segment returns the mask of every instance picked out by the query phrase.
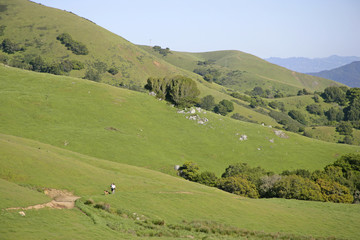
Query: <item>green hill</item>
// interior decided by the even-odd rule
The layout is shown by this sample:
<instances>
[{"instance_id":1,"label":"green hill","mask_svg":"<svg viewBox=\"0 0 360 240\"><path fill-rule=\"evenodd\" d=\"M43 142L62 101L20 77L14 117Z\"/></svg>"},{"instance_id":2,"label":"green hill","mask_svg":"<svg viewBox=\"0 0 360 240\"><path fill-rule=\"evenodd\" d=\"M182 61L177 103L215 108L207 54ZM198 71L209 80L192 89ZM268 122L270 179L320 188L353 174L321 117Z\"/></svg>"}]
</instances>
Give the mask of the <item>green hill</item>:
<instances>
[{"instance_id":1,"label":"green hill","mask_svg":"<svg viewBox=\"0 0 360 240\"><path fill-rule=\"evenodd\" d=\"M122 84L126 85L143 86L148 76L162 76L176 74L186 74L185 72L148 53L121 37L116 35L88 20L80 17L70 12L47 7L27 0L1 0L1 25L3 29L0 40L9 39L14 43L25 48L25 51L19 51L14 54L1 54L2 60L22 68L28 68L28 62L35 57L40 55L43 59L49 63L58 62L65 60L76 60L81 62L85 65L85 69L81 70L71 70L70 76L84 77L86 70L92 68L101 72L102 81L114 85ZM67 49L57 38L61 33L69 33L72 39L85 45L89 53L86 55L78 55ZM116 68L119 72L114 75L107 72L112 67Z\"/></svg>"},{"instance_id":2,"label":"green hill","mask_svg":"<svg viewBox=\"0 0 360 240\"><path fill-rule=\"evenodd\" d=\"M209 112L204 112L191 114L177 113L177 109L166 103L146 94L75 78L38 73L8 67L0 66L0 97L1 105L0 132L32 139L95 157L149 168L166 172L171 172L174 165L190 160L199 163L201 168L213 171L219 174L230 164L236 162L247 162L253 166L260 165L267 169L279 172L285 169L304 168L313 170L319 169L332 162L341 154L359 151L359 147L326 143L286 132L287 138L281 138L274 133L277 129L235 120ZM206 124L200 124L185 117L196 116L209 119ZM244 142L239 140L241 134L246 134L249 139Z\"/></svg>"},{"instance_id":3,"label":"green hill","mask_svg":"<svg viewBox=\"0 0 360 240\"><path fill-rule=\"evenodd\" d=\"M238 197L219 190L150 170L90 157L35 141L1 134L0 139L0 159L1 173L0 188L1 198L0 233L3 239L37 239L41 238L62 239L66 238L97 239L123 238L132 239L154 236L164 236L160 239L178 239L191 236L198 238L209 237L213 239L238 239L242 236L252 239L277 238L282 236L293 239L297 236L330 237L355 239L360 236L356 226L359 215L359 205L325 203L278 199L267 199L257 200ZM77 204L78 208L61 210L55 209L25 210L27 216L23 217L15 210L3 210L8 207L27 206L47 201L41 193L29 189L29 187L66 189L81 197ZM114 195L102 195L103 190L114 180L119 188ZM106 203L107 210L100 210L83 203L90 198L95 203ZM235 233L236 228L239 235L229 233L229 229Z\"/></svg>"},{"instance_id":4,"label":"green hill","mask_svg":"<svg viewBox=\"0 0 360 240\"><path fill-rule=\"evenodd\" d=\"M172 51L171 54L167 54L163 59L174 65L190 71L197 69L203 70L210 69L218 71L220 75L216 82L224 86L243 92L246 90L251 90L255 87L261 87L273 91L277 90L286 94L295 94L300 89L305 88L312 91L321 90L328 86L338 84L333 81L300 73L294 72L282 67L270 63L253 55L238 51L222 51L198 53L194 53L178 52ZM147 46L139 46L150 53L154 53L153 49Z\"/></svg>"}]
</instances>

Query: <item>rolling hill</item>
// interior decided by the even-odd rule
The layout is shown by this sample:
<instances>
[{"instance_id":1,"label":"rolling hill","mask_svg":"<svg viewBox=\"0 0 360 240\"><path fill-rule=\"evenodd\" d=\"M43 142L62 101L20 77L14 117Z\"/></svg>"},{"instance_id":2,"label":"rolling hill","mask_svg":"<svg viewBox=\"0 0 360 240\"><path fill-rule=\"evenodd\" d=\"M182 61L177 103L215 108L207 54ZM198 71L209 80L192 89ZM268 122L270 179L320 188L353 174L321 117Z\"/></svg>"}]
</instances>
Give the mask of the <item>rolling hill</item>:
<instances>
[{"instance_id":1,"label":"rolling hill","mask_svg":"<svg viewBox=\"0 0 360 240\"><path fill-rule=\"evenodd\" d=\"M350 152L356 152L359 147L326 143L291 133L286 133L290 138L279 138L275 133L275 129L255 124L239 121L210 112L204 112L192 114L177 113L177 109L166 103L146 94L75 78L31 72L0 65L0 95L1 105L0 132L11 135L28 138L103 159L170 172L174 165L191 160L197 162L202 168L220 173L231 163L242 161L254 166L260 165L277 173L285 169L304 168L313 170L319 169L332 162L340 155ZM192 115L198 115L202 118L207 118L208 122L203 125L186 118ZM241 134L246 134L249 140L245 142L238 141Z\"/></svg>"},{"instance_id":2,"label":"rolling hill","mask_svg":"<svg viewBox=\"0 0 360 240\"><path fill-rule=\"evenodd\" d=\"M212 94L217 101L224 99L234 100L228 93L241 88L250 89L258 85L268 87L272 85L289 93L305 88L320 89L335 83L323 79L291 72L244 53L236 51L224 51L208 53L173 53L162 56L149 47L137 46L87 20L70 13L22 0L0 0L0 40L9 39L14 43L15 53L0 53L0 102L0 239L155 239L276 239L294 239L325 238L356 239L360 237L358 231L359 205L316 202L281 199L249 199L185 180L177 175L174 166L189 161L198 163L202 171L212 171L218 176L231 164L243 162L253 167L259 166L275 173L294 169L318 170L338 159L343 154L359 152L360 147L324 142L274 128L276 122L267 115L247 108L240 99L235 106L235 111L264 125L240 121L196 108L181 111L165 101L160 100L143 91L134 91L119 86L130 85L139 90L149 76L185 75L195 79L202 96ZM19 209L7 209L48 203L51 199L44 193L50 189L67 190L80 198L73 209L53 209L25 210L22 216ZM84 69L71 71L68 76L28 71L30 62L40 55L51 65L64 60L76 60L84 64ZM208 82L192 72L199 62L214 62L212 67L224 75L240 73L222 85ZM66 31L78 43L84 44L90 52L86 55L75 55L55 38ZM103 70L100 82L81 79L89 69L100 71L99 65ZM116 194L104 195L111 181L117 184ZM105 70L112 67L120 71L114 75ZM246 133L247 141L239 139ZM18 64L16 68L8 66Z\"/></svg>"},{"instance_id":3,"label":"rolling hill","mask_svg":"<svg viewBox=\"0 0 360 240\"><path fill-rule=\"evenodd\" d=\"M333 80L346 85L350 87L360 87L360 61L356 61L351 63L334 69L319 72L307 73L310 75L316 76Z\"/></svg>"},{"instance_id":4,"label":"rolling hill","mask_svg":"<svg viewBox=\"0 0 360 240\"><path fill-rule=\"evenodd\" d=\"M206 237L213 239L271 239L275 238L302 239L327 237L355 239L359 237L357 220L360 212L358 205L312 202L278 199L263 199L257 200L240 197L215 189L147 169L108 161L80 154L32 140L0 134L0 159L1 173L0 188L1 198L0 205L1 211L0 220L1 224L0 233L3 239L37 239L41 238L62 239L66 238L97 239L112 239L116 238L129 239L140 239L154 237L161 239L201 238ZM77 209L53 209L25 210L25 216L21 216L16 210L4 210L10 207L25 207L50 200L40 192L32 189L42 189L45 188L66 189L81 197L76 203ZM119 188L114 195L102 195L103 189L114 180ZM104 206L106 202L107 210L102 210L94 206Z\"/></svg>"},{"instance_id":5,"label":"rolling hill","mask_svg":"<svg viewBox=\"0 0 360 240\"><path fill-rule=\"evenodd\" d=\"M226 87L242 92L247 90L251 90L255 87L260 87L274 91L280 91L286 94L296 94L298 90L305 88L312 91L319 90L331 85L335 85L337 83L320 78L314 78L308 75L294 72L279 66L270 63L253 55L238 51L222 51L198 53L179 52L171 51L171 53L161 57L166 61L174 65L192 72L196 69L212 69L218 71L220 74L219 80L216 82ZM150 47L146 46L139 46L143 49L150 53L154 54L154 50Z\"/></svg>"}]
</instances>

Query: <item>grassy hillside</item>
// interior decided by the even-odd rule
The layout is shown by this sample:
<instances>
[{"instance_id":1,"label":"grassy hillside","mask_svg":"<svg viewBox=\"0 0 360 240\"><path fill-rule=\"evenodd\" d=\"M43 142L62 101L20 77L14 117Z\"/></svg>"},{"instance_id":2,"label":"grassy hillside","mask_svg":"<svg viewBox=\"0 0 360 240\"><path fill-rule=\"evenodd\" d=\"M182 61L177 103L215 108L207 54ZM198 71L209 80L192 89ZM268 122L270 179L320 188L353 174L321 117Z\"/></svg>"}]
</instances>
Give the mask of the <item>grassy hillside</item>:
<instances>
[{"instance_id":1,"label":"grassy hillside","mask_svg":"<svg viewBox=\"0 0 360 240\"><path fill-rule=\"evenodd\" d=\"M7 239L33 239L44 238L59 239L70 238L93 239L127 238L132 239L149 234L162 233L165 240L171 237L182 238L190 235L199 238L207 236L213 239L239 239L239 236L207 235L204 229L196 233L196 227L185 228L187 223L196 220L206 229L206 220L212 226L217 222L246 230L250 239L258 238L263 239L265 233L289 234L312 236L330 236L353 239L358 238L357 221L360 212L358 205L312 202L278 199L268 199L256 200L239 197L211 188L147 169L107 161L83 155L31 140L0 134L0 159L1 179L0 183L1 201L1 236ZM34 192L25 186L66 189L83 198L76 204L80 209L61 210L53 209L27 210L25 217L20 216L17 211L5 211L5 207L28 206L37 201L44 202L45 198L38 192ZM107 212L82 203L91 198L95 203L106 202L110 208ZM118 187L117 192L113 195L106 196L101 193L114 180ZM165 221L164 226L149 223L156 220ZM136 220L129 217L134 213L142 219ZM16 194L8 190L16 190ZM173 229L174 224L179 227Z\"/></svg>"},{"instance_id":2,"label":"grassy hillside","mask_svg":"<svg viewBox=\"0 0 360 240\"><path fill-rule=\"evenodd\" d=\"M229 164L237 162L247 162L253 166L260 165L265 168L277 172L287 169L304 168L312 170L319 169L332 162L340 155L358 151L360 147L326 143L287 132L288 138L281 138L275 134L275 129L255 124L238 121L209 112L192 114L209 120L206 124L202 125L193 120L187 119L191 114L177 113L177 109L166 103L146 94L75 78L31 72L8 67L0 66L0 99L2 103L0 107L0 132L32 139L95 157L168 172L172 171L174 165L183 163L190 160L199 164L202 169L222 173ZM241 134L247 134L249 141L239 141Z\"/></svg>"},{"instance_id":3,"label":"grassy hillside","mask_svg":"<svg viewBox=\"0 0 360 240\"><path fill-rule=\"evenodd\" d=\"M256 86L271 90L275 89L287 94L295 94L300 89L305 88L312 91L317 90L321 90L328 86L336 84L335 82L329 80L311 76L291 71L287 69L270 63L253 55L238 51L223 51L196 53L176 52L172 51L172 53L167 55L163 59L176 66L192 71L195 69L208 69L210 68L218 70L221 74L220 81L225 86L240 91L251 90ZM142 48L150 53L154 53L153 49L147 46L140 46ZM213 62L205 66L197 63L200 62L209 61L209 60Z\"/></svg>"},{"instance_id":4,"label":"grassy hillside","mask_svg":"<svg viewBox=\"0 0 360 240\"><path fill-rule=\"evenodd\" d=\"M40 55L48 62L58 62L62 60L78 60L85 64L85 69L71 71L69 75L80 77L84 77L86 69L98 67L104 65L106 71L102 74L102 81L113 85L117 85L121 83L129 85L143 86L148 76L162 76L176 74L186 74L186 72L167 63L161 59L147 53L128 41L117 35L112 33L105 29L86 19L80 17L70 12L47 7L25 0L0 0L1 10L1 26L5 26L2 37L0 35L0 41L7 38L25 48L24 52L17 52L14 54L1 53L2 58L21 59L28 61L36 56ZM77 55L69 50L56 39L61 33L69 33L74 40L83 43L89 51L89 55ZM114 67L120 72L113 76L106 72L110 67Z\"/></svg>"}]
</instances>

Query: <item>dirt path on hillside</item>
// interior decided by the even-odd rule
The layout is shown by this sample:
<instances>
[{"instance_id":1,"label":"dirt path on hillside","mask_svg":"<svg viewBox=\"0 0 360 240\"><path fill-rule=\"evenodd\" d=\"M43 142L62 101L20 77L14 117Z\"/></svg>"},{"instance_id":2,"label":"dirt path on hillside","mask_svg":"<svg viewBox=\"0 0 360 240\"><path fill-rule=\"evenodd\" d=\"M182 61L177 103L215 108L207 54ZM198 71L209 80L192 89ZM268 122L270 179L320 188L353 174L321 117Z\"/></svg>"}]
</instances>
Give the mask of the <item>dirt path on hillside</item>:
<instances>
[{"instance_id":1,"label":"dirt path on hillside","mask_svg":"<svg viewBox=\"0 0 360 240\"><path fill-rule=\"evenodd\" d=\"M53 200L47 203L34 205L32 206L26 207L22 207L8 208L5 210L24 210L35 209L39 209L47 207L57 209L69 209L74 208L75 204L75 201L81 197L75 196L71 193L65 190L50 189L46 189L45 188L44 193L53 199Z\"/></svg>"}]
</instances>

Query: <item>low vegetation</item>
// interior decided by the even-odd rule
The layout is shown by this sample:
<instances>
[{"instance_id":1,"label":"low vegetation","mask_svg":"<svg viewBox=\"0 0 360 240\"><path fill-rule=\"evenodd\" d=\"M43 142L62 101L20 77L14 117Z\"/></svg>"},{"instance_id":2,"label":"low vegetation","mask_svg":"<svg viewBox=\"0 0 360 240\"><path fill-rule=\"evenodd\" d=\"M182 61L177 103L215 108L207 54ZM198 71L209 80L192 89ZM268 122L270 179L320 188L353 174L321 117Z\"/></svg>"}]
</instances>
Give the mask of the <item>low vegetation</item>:
<instances>
[{"instance_id":1,"label":"low vegetation","mask_svg":"<svg viewBox=\"0 0 360 240\"><path fill-rule=\"evenodd\" d=\"M192 162L185 162L179 170L179 174L185 179L221 189L234 194L252 198L280 198L319 201L328 201L338 203L360 203L360 154L349 154L343 156L332 164L326 166L323 170L319 170L312 172L304 169L300 169L292 171L285 170L279 175L265 170L260 167L251 167L244 163L240 163L229 166L221 176L221 178L217 178L215 174L208 171L201 173L198 165Z\"/></svg>"},{"instance_id":2,"label":"low vegetation","mask_svg":"<svg viewBox=\"0 0 360 240\"><path fill-rule=\"evenodd\" d=\"M74 54L79 55L85 55L89 54L89 52L85 44L82 43L74 40L73 39L70 34L66 33L64 33L57 36L57 40L59 40L67 49L72 51Z\"/></svg>"}]
</instances>

